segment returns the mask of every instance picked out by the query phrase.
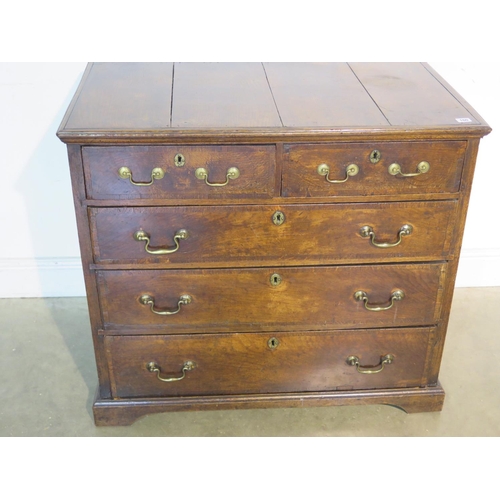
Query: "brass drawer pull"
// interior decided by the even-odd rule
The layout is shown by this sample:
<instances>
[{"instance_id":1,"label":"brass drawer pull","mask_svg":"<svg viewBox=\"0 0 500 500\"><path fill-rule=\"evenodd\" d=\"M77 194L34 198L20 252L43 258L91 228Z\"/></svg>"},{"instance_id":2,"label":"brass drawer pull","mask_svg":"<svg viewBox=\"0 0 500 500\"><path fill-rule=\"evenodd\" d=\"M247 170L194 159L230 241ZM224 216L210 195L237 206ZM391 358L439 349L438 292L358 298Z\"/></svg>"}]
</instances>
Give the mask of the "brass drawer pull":
<instances>
[{"instance_id":1,"label":"brass drawer pull","mask_svg":"<svg viewBox=\"0 0 500 500\"><path fill-rule=\"evenodd\" d=\"M373 245L380 248L389 248L394 247L400 244L403 236L411 235L413 231L413 227L408 224L404 224L400 229L398 233L398 240L394 243L381 243L375 241L375 234L372 227L367 225L360 228L360 232L361 236L365 238L370 237Z\"/></svg>"},{"instance_id":2,"label":"brass drawer pull","mask_svg":"<svg viewBox=\"0 0 500 500\"><path fill-rule=\"evenodd\" d=\"M144 231L140 230L134 234L134 239L138 241L145 241L146 243L144 248L146 252L150 254L157 255L170 254L175 252L180 248L179 240L183 240L188 239L189 235L188 231L184 229L180 229L175 233L174 238L175 248L161 248L153 249L149 247L150 241L150 235Z\"/></svg>"},{"instance_id":3,"label":"brass drawer pull","mask_svg":"<svg viewBox=\"0 0 500 500\"><path fill-rule=\"evenodd\" d=\"M428 172L430 168L430 164L426 161L421 161L417 166L417 172L413 173L404 173L401 171L401 167L398 163L394 163L389 166L388 169L389 174L394 176L399 175L403 177L412 177L421 175Z\"/></svg>"},{"instance_id":4,"label":"brass drawer pull","mask_svg":"<svg viewBox=\"0 0 500 500\"><path fill-rule=\"evenodd\" d=\"M380 306L374 305L370 306L368 303L368 295L363 291L359 291L355 292L354 297L357 301L363 301L366 309L370 311L384 311L392 308L395 301L400 301L406 296L402 290L396 290L391 294L390 303L388 306Z\"/></svg>"},{"instance_id":5,"label":"brass drawer pull","mask_svg":"<svg viewBox=\"0 0 500 500\"><path fill-rule=\"evenodd\" d=\"M324 176L327 182L332 183L342 183L346 182L349 178L354 176L359 173L359 167L355 164L351 164L347 167L346 172L346 178L339 180L334 180L329 178L330 168L327 164L323 163L317 167L317 171L319 175Z\"/></svg>"},{"instance_id":6,"label":"brass drawer pull","mask_svg":"<svg viewBox=\"0 0 500 500\"><path fill-rule=\"evenodd\" d=\"M151 173L151 182L135 182L132 178L132 174L131 170L127 167L121 167L118 172L120 177L124 179L129 179L131 184L138 186L149 186L153 184L154 180L159 180L163 178L165 174L164 170L160 168L154 168Z\"/></svg>"},{"instance_id":7,"label":"brass drawer pull","mask_svg":"<svg viewBox=\"0 0 500 500\"><path fill-rule=\"evenodd\" d=\"M358 356L349 356L346 361L350 366L356 366L357 372L364 374L375 374L380 372L384 369L385 365L391 364L394 360L394 355L390 354L384 355L386 356L381 356L379 365L375 366L364 367L360 366L360 362Z\"/></svg>"},{"instance_id":8,"label":"brass drawer pull","mask_svg":"<svg viewBox=\"0 0 500 500\"><path fill-rule=\"evenodd\" d=\"M208 169L201 167L196 169L195 174L196 178L200 180L205 180L205 182L208 186L219 187L224 186L228 184L230 179L237 179L240 175L240 170L236 167L232 167L227 170L226 177L226 181L223 183L210 183L208 180Z\"/></svg>"},{"instance_id":9,"label":"brass drawer pull","mask_svg":"<svg viewBox=\"0 0 500 500\"><path fill-rule=\"evenodd\" d=\"M179 381L185 378L187 371L191 371L195 368L195 364L191 361L186 361L183 366L182 371L182 376L178 377L166 378L161 377L161 369L157 363L153 362L148 362L147 369L152 373L156 372L158 380L165 382L170 382Z\"/></svg>"},{"instance_id":10,"label":"brass drawer pull","mask_svg":"<svg viewBox=\"0 0 500 500\"><path fill-rule=\"evenodd\" d=\"M155 310L155 300L152 296L145 294L139 298L140 303L144 305L149 305L152 312L159 315L172 315L176 314L181 311L181 306L190 304L192 301L192 297L189 295L180 295L177 305L177 309L172 311L162 310Z\"/></svg>"}]
</instances>

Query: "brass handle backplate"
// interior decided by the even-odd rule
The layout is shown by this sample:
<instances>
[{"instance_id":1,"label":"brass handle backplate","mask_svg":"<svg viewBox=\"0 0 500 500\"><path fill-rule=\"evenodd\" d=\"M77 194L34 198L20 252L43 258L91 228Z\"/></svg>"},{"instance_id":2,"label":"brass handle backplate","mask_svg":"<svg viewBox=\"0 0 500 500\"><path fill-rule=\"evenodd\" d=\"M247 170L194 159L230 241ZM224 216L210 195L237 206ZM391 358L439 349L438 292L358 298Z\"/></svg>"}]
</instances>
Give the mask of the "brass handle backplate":
<instances>
[{"instance_id":1,"label":"brass handle backplate","mask_svg":"<svg viewBox=\"0 0 500 500\"><path fill-rule=\"evenodd\" d=\"M180 246L178 241L188 239L189 235L188 231L184 229L180 229L175 233L174 238L175 248L149 248L150 240L150 235L144 231L140 230L134 233L134 239L138 241L145 241L145 251L150 254L157 255L170 254L176 252Z\"/></svg>"},{"instance_id":2,"label":"brass handle backplate","mask_svg":"<svg viewBox=\"0 0 500 500\"><path fill-rule=\"evenodd\" d=\"M326 181L330 183L342 183L346 182L349 178L354 176L359 173L359 167L355 164L351 164L347 167L346 171L346 175L344 179L339 180L329 179L330 167L326 163L322 163L317 167L317 171L320 176L324 176Z\"/></svg>"},{"instance_id":3,"label":"brass handle backplate","mask_svg":"<svg viewBox=\"0 0 500 500\"><path fill-rule=\"evenodd\" d=\"M366 309L370 311L384 311L392 308L395 301L400 301L406 296L402 290L396 290L392 292L390 300L390 304L386 306L372 305L368 304L368 296L366 292L360 290L355 292L354 297L357 301L363 301Z\"/></svg>"},{"instance_id":4,"label":"brass handle backplate","mask_svg":"<svg viewBox=\"0 0 500 500\"><path fill-rule=\"evenodd\" d=\"M187 371L191 371L196 367L193 361L186 361L183 366L182 371L182 376L178 377L165 378L161 376L161 369L158 364L154 362L150 362L147 364L147 368L150 372L154 373L156 372L158 380L165 382L170 382L179 381L185 378Z\"/></svg>"},{"instance_id":5,"label":"brass handle backplate","mask_svg":"<svg viewBox=\"0 0 500 500\"><path fill-rule=\"evenodd\" d=\"M164 170L160 168L153 168L151 175L151 180L148 182L137 182L133 180L131 170L127 167L121 167L118 172L120 177L124 179L129 179L130 183L137 186L148 186L152 185L155 180L159 180L163 178L165 174Z\"/></svg>"},{"instance_id":6,"label":"brass handle backplate","mask_svg":"<svg viewBox=\"0 0 500 500\"><path fill-rule=\"evenodd\" d=\"M177 305L177 309L172 311L166 310L161 310L155 309L155 298L149 295L145 294L139 298L140 303L144 305L149 305L152 312L158 315L173 315L179 313L182 305L189 305L192 301L192 297L186 294L180 296Z\"/></svg>"},{"instance_id":7,"label":"brass handle backplate","mask_svg":"<svg viewBox=\"0 0 500 500\"><path fill-rule=\"evenodd\" d=\"M375 374L380 372L384 369L385 365L391 364L394 360L394 355L390 354L386 354L388 355L381 356L379 365L366 367L360 366L360 362L359 357L355 356L349 356L346 361L350 366L356 366L357 372L364 374Z\"/></svg>"},{"instance_id":8,"label":"brass handle backplate","mask_svg":"<svg viewBox=\"0 0 500 500\"><path fill-rule=\"evenodd\" d=\"M223 183L212 183L208 181L208 176L209 174L207 168L200 167L195 170L195 175L197 179L201 180L205 180L205 183L209 186L215 187L219 187L227 185L231 179L233 180L238 178L240 175L240 170L236 167L232 167L227 170L226 177L226 181Z\"/></svg>"},{"instance_id":9,"label":"brass handle backplate","mask_svg":"<svg viewBox=\"0 0 500 500\"><path fill-rule=\"evenodd\" d=\"M426 161L421 161L417 166L417 171L414 173L402 173L401 166L397 163L392 163L388 168L389 174L394 176L399 175L403 177L414 177L428 172L430 168L430 164Z\"/></svg>"},{"instance_id":10,"label":"brass handle backplate","mask_svg":"<svg viewBox=\"0 0 500 500\"><path fill-rule=\"evenodd\" d=\"M367 225L360 228L360 233L362 237L366 238L370 237L371 243L375 246L379 248L389 248L394 247L400 244L403 236L411 235L413 231L413 227L408 224L404 224L400 229L398 233L398 240L393 243L384 243L375 241L375 235L374 231L372 227Z\"/></svg>"}]
</instances>

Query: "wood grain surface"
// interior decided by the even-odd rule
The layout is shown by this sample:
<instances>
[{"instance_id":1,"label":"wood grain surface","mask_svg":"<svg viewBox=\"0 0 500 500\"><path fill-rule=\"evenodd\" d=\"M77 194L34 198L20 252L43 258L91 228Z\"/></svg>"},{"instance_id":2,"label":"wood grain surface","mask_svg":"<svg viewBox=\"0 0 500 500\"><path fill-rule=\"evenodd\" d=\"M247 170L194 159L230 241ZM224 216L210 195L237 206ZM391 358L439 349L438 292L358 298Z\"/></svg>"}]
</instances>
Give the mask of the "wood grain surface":
<instances>
[{"instance_id":1,"label":"wood grain surface","mask_svg":"<svg viewBox=\"0 0 500 500\"><path fill-rule=\"evenodd\" d=\"M459 190L466 145L466 141L436 141L434 142L393 142L324 144L285 144L284 149L283 184L282 191L284 196L309 198L322 196L396 194L403 195L413 193L451 193ZM346 168L353 163L359 167L359 173L340 184L333 184L326 181L325 176L318 173L318 166L324 163L330 167L329 179L340 180L346 178ZM401 172L409 174L416 173L418 164L426 160L430 165L429 172L412 177L393 176L388 171L389 166L397 162L401 167ZM370 154L374 151L378 151L380 160L376 163L370 162Z\"/></svg>"},{"instance_id":2,"label":"wood grain surface","mask_svg":"<svg viewBox=\"0 0 500 500\"><path fill-rule=\"evenodd\" d=\"M276 132L300 137L300 131L310 130L313 136L322 130L352 134L393 130L410 136L432 130L434 134L443 133L445 126L448 133L484 135L492 129L476 114L470 113L460 97L428 67L419 63L137 63L95 63L89 66L83 81L58 131L58 135L64 142L95 143L110 141L151 142L156 137L162 140L196 140L216 136L223 142L234 135L251 139L258 135L276 137Z\"/></svg>"},{"instance_id":3,"label":"wood grain surface","mask_svg":"<svg viewBox=\"0 0 500 500\"><path fill-rule=\"evenodd\" d=\"M174 95L172 114L172 127L182 128L197 127L229 128L252 127L281 127L281 122L261 63L176 63L173 89Z\"/></svg>"},{"instance_id":4,"label":"wood grain surface","mask_svg":"<svg viewBox=\"0 0 500 500\"><path fill-rule=\"evenodd\" d=\"M465 122L457 121L465 118L469 124L479 124L475 117L462 105L458 99L421 64L409 63L392 63L350 63L351 68L356 74L360 82L376 103L379 108L391 125L417 127L442 126L458 126Z\"/></svg>"},{"instance_id":5,"label":"wood grain surface","mask_svg":"<svg viewBox=\"0 0 500 500\"><path fill-rule=\"evenodd\" d=\"M347 63L263 63L284 127L324 127L356 125L362 124L372 126L387 126L388 122L368 93L364 89ZM345 99L348 94L350 99Z\"/></svg>"},{"instance_id":6,"label":"wood grain surface","mask_svg":"<svg viewBox=\"0 0 500 500\"><path fill-rule=\"evenodd\" d=\"M144 129L165 128L170 127L170 118L173 63L94 63L89 69L84 86L79 93L75 104L65 126L69 130L73 129L92 130L119 130L140 128Z\"/></svg>"},{"instance_id":7,"label":"wood grain surface","mask_svg":"<svg viewBox=\"0 0 500 500\"><path fill-rule=\"evenodd\" d=\"M275 146L182 146L92 147L82 149L88 197L95 199L169 199L174 200L186 198L216 199L239 198L268 198L278 194L275 189ZM236 179L230 179L226 186L210 186L195 176L196 169L203 166L208 172L208 183L225 183L228 169L234 166L240 170L240 176ZM164 178L154 181L150 186L138 186L131 183L129 179L120 177L119 170L122 166L131 169L133 182L150 183L153 168L161 168L165 174ZM180 167L175 165L175 159L180 153L185 157L185 165Z\"/></svg>"},{"instance_id":8,"label":"wood grain surface","mask_svg":"<svg viewBox=\"0 0 500 500\"><path fill-rule=\"evenodd\" d=\"M149 414L178 411L262 409L269 408L301 408L314 406L321 407L329 407L349 405L388 405L402 409L407 413L432 412L442 411L445 394L442 387L439 383L432 386L391 389L293 392L250 394L190 396L144 397L109 399L96 399L93 406L93 410L96 426L130 425L143 416Z\"/></svg>"},{"instance_id":9,"label":"wood grain surface","mask_svg":"<svg viewBox=\"0 0 500 500\"><path fill-rule=\"evenodd\" d=\"M323 267L312 267L220 269L133 271L98 271L99 292L105 329L134 329L147 326L165 333L186 332L215 332L301 329L322 330L355 327L375 327L432 325L440 315L441 299L440 288L446 265L441 263L429 264L405 264ZM389 305L392 292L398 289L405 293L405 298L388 310L377 312L366 310L362 302L355 300L354 293L359 290L367 292L370 305ZM141 304L139 300L144 293L155 298L155 309L171 311L175 309L181 295L187 294L192 297L192 303L181 307L179 314L165 316L154 314L149 306ZM271 276L276 273L281 276L282 282L276 287L271 282Z\"/></svg>"},{"instance_id":10,"label":"wood grain surface","mask_svg":"<svg viewBox=\"0 0 500 500\"><path fill-rule=\"evenodd\" d=\"M378 203L319 205L267 206L251 205L241 206L109 208L89 208L96 264L125 264L133 266L148 264L160 267L235 267L273 265L298 265L425 260L442 260L447 256L453 231L457 203L453 201L442 202ZM134 234L141 229L150 235L150 244L153 249L174 249L174 236L179 229L188 230L189 238L180 241L179 249L175 253L160 255L147 254L144 243L134 239ZM380 248L373 245L370 238L362 237L359 229L367 224L372 227L378 243L397 243L399 231L407 223L414 228L409 236L403 236L398 247ZM278 210L283 214L285 222L278 227L273 222L273 216Z\"/></svg>"},{"instance_id":11,"label":"wood grain surface","mask_svg":"<svg viewBox=\"0 0 500 500\"><path fill-rule=\"evenodd\" d=\"M102 327L102 319L98 294L96 275L89 267L93 259L92 239L90 235L90 228L88 222L88 216L86 208L83 204L85 197L85 187L80 146L69 144L68 153L74 205L80 245L83 273L85 284L93 344L95 352L96 365L99 382L97 397L102 398L110 398L109 372L103 346L103 338L97 333Z\"/></svg>"},{"instance_id":12,"label":"wood grain surface","mask_svg":"<svg viewBox=\"0 0 500 500\"><path fill-rule=\"evenodd\" d=\"M429 329L417 328L370 331L356 330L332 333L303 332L299 333L248 334L170 336L110 336L105 339L106 351L110 361L113 397L256 393L415 387L421 385L429 340ZM377 374L362 374L345 361L353 354L358 357L362 367L379 366L381 357L388 354L394 355L394 361ZM147 370L147 364L152 361L160 367L162 377L179 378L185 361L192 361L196 367L187 373L183 380L172 382L163 382L157 379L157 375ZM272 349L267 345L271 338L276 339L277 347Z\"/></svg>"}]
</instances>

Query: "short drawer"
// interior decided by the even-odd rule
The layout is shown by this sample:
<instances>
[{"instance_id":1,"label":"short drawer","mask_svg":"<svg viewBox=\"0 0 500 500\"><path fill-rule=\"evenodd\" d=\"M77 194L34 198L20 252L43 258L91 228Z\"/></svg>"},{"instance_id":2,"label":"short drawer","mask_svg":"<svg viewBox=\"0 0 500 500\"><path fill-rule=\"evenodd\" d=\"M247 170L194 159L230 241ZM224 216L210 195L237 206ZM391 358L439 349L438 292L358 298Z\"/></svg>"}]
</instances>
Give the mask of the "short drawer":
<instances>
[{"instance_id":1,"label":"short drawer","mask_svg":"<svg viewBox=\"0 0 500 500\"><path fill-rule=\"evenodd\" d=\"M164 396L295 392L414 387L426 384L425 369L433 329L427 328L382 330L355 330L339 332L323 332L248 334L226 334L179 336L106 336L104 340L106 353L110 369L112 396L116 398L150 396Z\"/></svg>"},{"instance_id":2,"label":"short drawer","mask_svg":"<svg viewBox=\"0 0 500 500\"><path fill-rule=\"evenodd\" d=\"M87 193L89 199L193 199L246 198L268 198L274 196L276 187L275 174L275 146L156 146L84 147L82 151Z\"/></svg>"},{"instance_id":3,"label":"short drawer","mask_svg":"<svg viewBox=\"0 0 500 500\"><path fill-rule=\"evenodd\" d=\"M459 191L466 146L466 141L436 141L430 142L339 143L331 144L285 145L282 187L284 197L323 197L336 196L453 193Z\"/></svg>"},{"instance_id":4,"label":"short drawer","mask_svg":"<svg viewBox=\"0 0 500 500\"><path fill-rule=\"evenodd\" d=\"M448 254L453 234L456 208L456 201L400 203L263 206L244 206L97 208L89 209L94 247L95 263L112 264L153 264L174 267L240 267L256 265L272 265L278 262L282 265L322 264L422 260L443 260Z\"/></svg>"},{"instance_id":5,"label":"short drawer","mask_svg":"<svg viewBox=\"0 0 500 500\"><path fill-rule=\"evenodd\" d=\"M144 329L156 330L166 333L295 330L323 330L356 327L385 327L435 324L439 316L441 305L441 286L446 267L445 263L423 264L302 267L277 268L131 271L97 271L99 291L105 328Z\"/></svg>"}]
</instances>

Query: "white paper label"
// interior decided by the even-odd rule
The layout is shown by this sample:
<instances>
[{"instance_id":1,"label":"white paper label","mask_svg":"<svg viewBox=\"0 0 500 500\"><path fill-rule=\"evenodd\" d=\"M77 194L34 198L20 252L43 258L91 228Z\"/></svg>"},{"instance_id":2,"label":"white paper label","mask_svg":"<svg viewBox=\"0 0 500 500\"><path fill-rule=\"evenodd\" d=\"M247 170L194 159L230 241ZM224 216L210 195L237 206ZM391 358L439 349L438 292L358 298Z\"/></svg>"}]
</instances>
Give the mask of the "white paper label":
<instances>
[{"instance_id":1,"label":"white paper label","mask_svg":"<svg viewBox=\"0 0 500 500\"><path fill-rule=\"evenodd\" d=\"M473 121L469 118L456 118L456 121L460 123L469 123Z\"/></svg>"}]
</instances>

